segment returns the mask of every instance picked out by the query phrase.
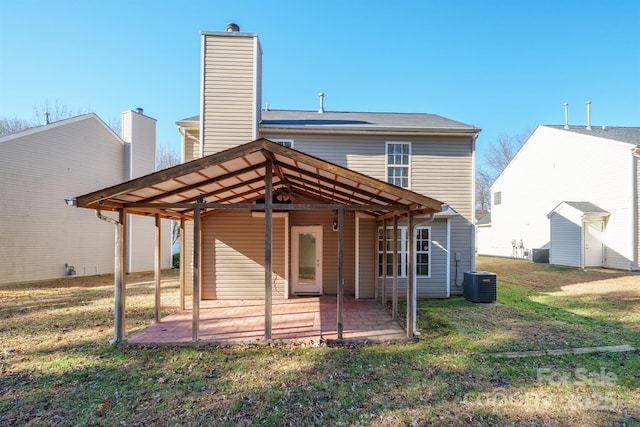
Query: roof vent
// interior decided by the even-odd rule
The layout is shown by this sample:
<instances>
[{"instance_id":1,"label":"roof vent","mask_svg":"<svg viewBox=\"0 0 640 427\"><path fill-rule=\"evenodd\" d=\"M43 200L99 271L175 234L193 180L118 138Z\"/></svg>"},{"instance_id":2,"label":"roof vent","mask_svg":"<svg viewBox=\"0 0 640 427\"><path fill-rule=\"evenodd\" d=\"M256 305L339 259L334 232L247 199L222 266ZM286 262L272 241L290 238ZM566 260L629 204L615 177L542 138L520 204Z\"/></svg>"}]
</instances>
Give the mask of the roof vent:
<instances>
[{"instance_id":1,"label":"roof vent","mask_svg":"<svg viewBox=\"0 0 640 427\"><path fill-rule=\"evenodd\" d=\"M564 129L569 129L568 118L568 105L569 105L566 101L564 104L565 122Z\"/></svg>"},{"instance_id":2,"label":"roof vent","mask_svg":"<svg viewBox=\"0 0 640 427\"><path fill-rule=\"evenodd\" d=\"M590 105L591 107L591 101L587 101L586 103L587 107L587 125L586 129L589 130L591 130L591 110Z\"/></svg>"},{"instance_id":3,"label":"roof vent","mask_svg":"<svg viewBox=\"0 0 640 427\"><path fill-rule=\"evenodd\" d=\"M320 106L318 112L319 113L324 113L323 98L324 100L324 93L320 92L319 94L320 102Z\"/></svg>"},{"instance_id":4,"label":"roof vent","mask_svg":"<svg viewBox=\"0 0 640 427\"><path fill-rule=\"evenodd\" d=\"M46 125L50 124L50 118L49 120L50 114L49 112L45 112L44 114L45 116L44 125Z\"/></svg>"},{"instance_id":5,"label":"roof vent","mask_svg":"<svg viewBox=\"0 0 640 427\"><path fill-rule=\"evenodd\" d=\"M232 22L231 22L226 25L226 31L229 32L239 32L240 30L239 26L236 24Z\"/></svg>"}]
</instances>

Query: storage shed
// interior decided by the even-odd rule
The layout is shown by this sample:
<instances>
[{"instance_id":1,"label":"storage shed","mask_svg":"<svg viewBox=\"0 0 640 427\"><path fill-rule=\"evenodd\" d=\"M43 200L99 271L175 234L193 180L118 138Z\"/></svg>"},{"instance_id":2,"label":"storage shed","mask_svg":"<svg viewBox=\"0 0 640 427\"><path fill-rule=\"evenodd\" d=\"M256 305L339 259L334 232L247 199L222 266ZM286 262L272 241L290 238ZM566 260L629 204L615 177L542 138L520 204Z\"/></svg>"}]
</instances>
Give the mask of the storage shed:
<instances>
[{"instance_id":1,"label":"storage shed","mask_svg":"<svg viewBox=\"0 0 640 427\"><path fill-rule=\"evenodd\" d=\"M552 264L579 267L600 267L604 266L605 246L605 234L606 226L610 213L590 202L577 202L563 201L547 215L550 221L550 257L549 262Z\"/></svg>"}]
</instances>

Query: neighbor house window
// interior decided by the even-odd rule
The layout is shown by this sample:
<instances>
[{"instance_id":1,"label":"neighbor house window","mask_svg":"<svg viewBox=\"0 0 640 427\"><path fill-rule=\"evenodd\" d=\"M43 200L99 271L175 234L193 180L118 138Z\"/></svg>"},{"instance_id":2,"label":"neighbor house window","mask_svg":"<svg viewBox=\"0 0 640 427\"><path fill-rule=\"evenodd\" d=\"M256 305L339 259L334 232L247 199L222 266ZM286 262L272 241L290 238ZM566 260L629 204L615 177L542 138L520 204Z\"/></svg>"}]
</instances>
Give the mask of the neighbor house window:
<instances>
[{"instance_id":1,"label":"neighbor house window","mask_svg":"<svg viewBox=\"0 0 640 427\"><path fill-rule=\"evenodd\" d=\"M406 226L398 226L398 232L397 251L399 259L398 260L398 277L406 277L407 254L406 251ZM386 245L387 260L386 276L393 276L393 227L387 227L386 232L387 236ZM379 228L378 233L378 274L381 278L383 271L382 267L383 261L383 243L382 228Z\"/></svg>"},{"instance_id":2,"label":"neighbor house window","mask_svg":"<svg viewBox=\"0 0 640 427\"><path fill-rule=\"evenodd\" d=\"M500 205L501 203L501 191L496 191L498 192L494 192L494 196L493 197L494 201L494 205Z\"/></svg>"},{"instance_id":3,"label":"neighbor house window","mask_svg":"<svg viewBox=\"0 0 640 427\"><path fill-rule=\"evenodd\" d=\"M411 142L386 142L386 181L394 185L409 189L410 187L410 166L411 146Z\"/></svg>"},{"instance_id":4,"label":"neighbor house window","mask_svg":"<svg viewBox=\"0 0 640 427\"><path fill-rule=\"evenodd\" d=\"M417 226L416 231L415 239L416 247L416 277L430 277L430 265L431 267L430 258L431 250L430 227Z\"/></svg>"},{"instance_id":5,"label":"neighbor house window","mask_svg":"<svg viewBox=\"0 0 640 427\"><path fill-rule=\"evenodd\" d=\"M274 140L270 140L276 143L284 146L288 148L293 148L293 144L294 142L293 140L275 139Z\"/></svg>"}]
</instances>

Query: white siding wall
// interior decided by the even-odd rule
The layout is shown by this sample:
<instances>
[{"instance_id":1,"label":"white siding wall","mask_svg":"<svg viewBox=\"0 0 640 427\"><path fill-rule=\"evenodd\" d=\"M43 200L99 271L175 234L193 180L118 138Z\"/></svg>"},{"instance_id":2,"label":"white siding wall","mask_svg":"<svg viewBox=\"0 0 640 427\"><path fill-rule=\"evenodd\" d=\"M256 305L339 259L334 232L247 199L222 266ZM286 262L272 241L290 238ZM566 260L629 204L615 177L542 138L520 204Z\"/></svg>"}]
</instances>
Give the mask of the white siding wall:
<instances>
[{"instance_id":1,"label":"white siding wall","mask_svg":"<svg viewBox=\"0 0 640 427\"><path fill-rule=\"evenodd\" d=\"M201 115L203 130L204 154L207 155L240 145L255 139L260 105L260 97L258 91L261 86L260 82L261 54L257 36L245 33L204 33L202 40L204 57L202 75L202 100Z\"/></svg>"},{"instance_id":2,"label":"white siding wall","mask_svg":"<svg viewBox=\"0 0 640 427\"><path fill-rule=\"evenodd\" d=\"M635 256L634 269L640 269L640 156L634 154L633 159L633 170L635 186L634 193L633 204L635 211L634 219L635 225L635 239L636 237L634 248L635 251L634 258Z\"/></svg>"},{"instance_id":3,"label":"white siding wall","mask_svg":"<svg viewBox=\"0 0 640 427\"><path fill-rule=\"evenodd\" d=\"M78 275L87 275L112 273L114 266L114 226L96 218L93 211L66 206L63 200L122 182L124 178L124 147L121 141L91 114L49 125L45 128L21 133L17 138L0 138L0 201L0 233L4 242L0 247L0 283L37 280L61 277L65 274L64 263L74 266Z\"/></svg>"},{"instance_id":4,"label":"white siding wall","mask_svg":"<svg viewBox=\"0 0 640 427\"><path fill-rule=\"evenodd\" d=\"M550 263L552 264L579 267L581 266L582 250L583 245L582 240L582 233L581 216L579 212L566 206L553 214L550 219L551 238L550 253Z\"/></svg>"},{"instance_id":5,"label":"white siding wall","mask_svg":"<svg viewBox=\"0 0 640 427\"><path fill-rule=\"evenodd\" d=\"M630 241L632 234L629 222L629 201L631 179L629 163L630 145L547 127L540 126L492 186L492 194L500 190L503 202L499 205L492 202L492 248L482 255L512 256L511 240L522 240L526 248L548 248L550 239L550 224L546 215L562 201L588 201L612 213L605 231L607 267L627 269L632 258Z\"/></svg>"}]
</instances>

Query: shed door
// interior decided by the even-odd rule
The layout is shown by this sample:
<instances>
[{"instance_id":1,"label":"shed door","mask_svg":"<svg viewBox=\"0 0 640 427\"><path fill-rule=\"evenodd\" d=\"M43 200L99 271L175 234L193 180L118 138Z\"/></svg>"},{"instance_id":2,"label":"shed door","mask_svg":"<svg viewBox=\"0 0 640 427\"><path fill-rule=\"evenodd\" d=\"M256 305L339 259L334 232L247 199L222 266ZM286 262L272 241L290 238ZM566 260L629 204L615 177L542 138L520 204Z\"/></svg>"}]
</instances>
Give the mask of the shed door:
<instances>
[{"instance_id":1,"label":"shed door","mask_svg":"<svg viewBox=\"0 0 640 427\"><path fill-rule=\"evenodd\" d=\"M585 222L585 266L603 266L603 256L604 248L603 241L604 221L596 221L594 222Z\"/></svg>"}]
</instances>

